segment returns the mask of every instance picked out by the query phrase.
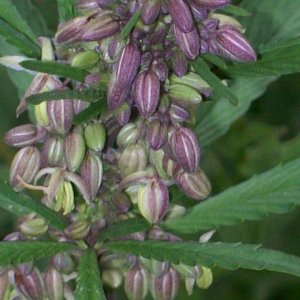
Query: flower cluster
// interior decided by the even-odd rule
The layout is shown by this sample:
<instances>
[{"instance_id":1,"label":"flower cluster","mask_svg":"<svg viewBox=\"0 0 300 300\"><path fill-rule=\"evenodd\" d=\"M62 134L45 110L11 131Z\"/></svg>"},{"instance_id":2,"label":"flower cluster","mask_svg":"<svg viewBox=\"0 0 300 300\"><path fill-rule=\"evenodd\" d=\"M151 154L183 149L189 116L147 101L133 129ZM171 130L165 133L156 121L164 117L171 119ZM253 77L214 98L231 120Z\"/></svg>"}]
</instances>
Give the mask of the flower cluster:
<instances>
[{"instance_id":1,"label":"flower cluster","mask_svg":"<svg viewBox=\"0 0 300 300\"><path fill-rule=\"evenodd\" d=\"M159 226L162 220L178 217L186 211L184 206L172 204L169 198L169 187L175 185L188 197L199 201L207 198L211 191L209 180L200 167L200 150L198 138L192 130L194 113L198 105L213 93L212 88L194 70L188 63L206 52L236 61L252 61L256 59L256 54L243 35L244 28L233 18L215 12L228 4L231 0L79 0L76 5L78 17L60 24L54 40L40 39L44 60L54 60L85 69L90 72L83 83L67 79L63 81L56 76L40 73L36 75L17 110L18 115L27 109L26 97L48 91L55 91L100 89L107 83L107 110L97 117L79 125L72 124L75 117L90 105L86 101L66 99L47 101L34 106L35 125L29 124L11 129L5 136L5 142L11 146L21 148L12 162L10 174L10 184L18 193L25 189L41 191L43 204L61 214L68 220L69 225L62 233L49 227L46 221L37 215L31 214L20 219L17 232L8 236L6 240L25 240L38 239L47 234L60 241L81 242L97 249L103 283L111 288L118 288L124 279L125 292L131 300L143 300L149 291L155 300L170 300L175 299L179 286L180 277L184 279L187 292L191 295L195 284L202 288L208 288L213 277L210 270L201 266L176 265L129 255L121 255L110 252L97 243L102 230L117 222L140 216L146 219L152 226L149 231L132 234L123 239L180 241L180 238L163 231ZM57 254L52 260L43 275L31 263L5 270L3 280L3 293L17 293L29 299L72 299L72 292L67 282L74 279L73 273L80 258L80 252ZM124 32L135 16L140 17L124 39ZM207 241L207 235L201 241Z\"/></svg>"}]
</instances>

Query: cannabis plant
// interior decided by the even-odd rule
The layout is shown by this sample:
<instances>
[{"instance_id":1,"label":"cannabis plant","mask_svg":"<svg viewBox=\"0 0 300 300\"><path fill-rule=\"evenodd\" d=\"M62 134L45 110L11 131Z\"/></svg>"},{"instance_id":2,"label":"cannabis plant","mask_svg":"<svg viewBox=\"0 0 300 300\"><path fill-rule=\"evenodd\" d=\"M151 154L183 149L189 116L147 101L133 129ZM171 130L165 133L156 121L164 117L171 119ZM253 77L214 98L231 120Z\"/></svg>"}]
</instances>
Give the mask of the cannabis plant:
<instances>
[{"instance_id":1,"label":"cannabis plant","mask_svg":"<svg viewBox=\"0 0 300 300\"><path fill-rule=\"evenodd\" d=\"M10 129L4 137L4 143L18 149L11 163L9 182L0 181L0 206L18 216L16 231L6 236L0 244L0 299L113 299L115 290L122 286L129 300L142 300L149 294L155 300L176 300L180 284L184 285L187 295L192 295L195 288L206 289L213 283L213 268L217 266L232 270L238 268L275 271L300 276L300 259L295 256L249 244L210 241L219 226L231 226L247 220L260 220L272 213L284 213L300 203L300 161L296 160L232 187L219 194L211 195L213 188L202 166L207 146L224 133L234 121L246 111L250 103L261 95L269 84L281 75L299 71L299 35L300 23L295 16L300 7L300 1L245 0L239 7L226 0L58 0L59 24L53 35L36 36L10 0L0 0L0 33L16 52L2 56L0 62L10 68L30 74L31 82L22 95L16 111L17 117L28 112L31 122Z\"/></svg>"}]
</instances>

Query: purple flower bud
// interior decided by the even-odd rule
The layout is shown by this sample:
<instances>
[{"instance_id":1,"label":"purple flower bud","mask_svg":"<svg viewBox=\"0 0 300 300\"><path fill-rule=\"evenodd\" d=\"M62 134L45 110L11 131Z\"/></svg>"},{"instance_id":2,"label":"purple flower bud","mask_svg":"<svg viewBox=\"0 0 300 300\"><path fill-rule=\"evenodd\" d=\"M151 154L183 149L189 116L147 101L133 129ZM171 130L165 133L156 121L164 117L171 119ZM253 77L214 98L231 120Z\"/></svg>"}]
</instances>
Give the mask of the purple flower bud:
<instances>
[{"instance_id":1,"label":"purple flower bud","mask_svg":"<svg viewBox=\"0 0 300 300\"><path fill-rule=\"evenodd\" d=\"M189 113L186 109L181 107L181 106L172 103L170 107L169 113L172 121L176 123L181 122L186 122L189 118Z\"/></svg>"},{"instance_id":2,"label":"purple flower bud","mask_svg":"<svg viewBox=\"0 0 300 300\"><path fill-rule=\"evenodd\" d=\"M107 53L112 61L118 58L125 45L123 40L118 36L114 36L113 38L108 45L107 52Z\"/></svg>"},{"instance_id":3,"label":"purple flower bud","mask_svg":"<svg viewBox=\"0 0 300 300\"><path fill-rule=\"evenodd\" d=\"M76 4L76 9L77 9L81 10L80 9L84 10L87 9L94 9L99 8L98 1L99 0L78 0Z\"/></svg>"},{"instance_id":4,"label":"purple flower bud","mask_svg":"<svg viewBox=\"0 0 300 300\"><path fill-rule=\"evenodd\" d=\"M187 128L180 127L176 128L171 136L169 141L171 149L175 158L178 163L185 171L190 172L195 172L199 168L200 154L199 142L193 131Z\"/></svg>"},{"instance_id":5,"label":"purple flower bud","mask_svg":"<svg viewBox=\"0 0 300 300\"><path fill-rule=\"evenodd\" d=\"M65 253L60 253L55 255L52 260L52 263L58 272L65 274L69 274L73 272L75 270L75 266L74 262L71 257L69 253L63 252Z\"/></svg>"},{"instance_id":6,"label":"purple flower bud","mask_svg":"<svg viewBox=\"0 0 300 300\"><path fill-rule=\"evenodd\" d=\"M211 186L209 180L205 174L202 170L200 170L195 173L187 173L185 172L178 175L176 179L179 186L182 191L189 197L196 200L202 200L208 197L211 191Z\"/></svg>"},{"instance_id":7,"label":"purple flower bud","mask_svg":"<svg viewBox=\"0 0 300 300\"><path fill-rule=\"evenodd\" d=\"M25 147L20 150L15 156L11 165L10 172L10 183L12 187L13 187L15 191L21 191L23 188L23 183L19 181L19 176L24 182L28 183L32 182L40 168L41 162L41 155L38 149L34 147Z\"/></svg>"},{"instance_id":8,"label":"purple flower bud","mask_svg":"<svg viewBox=\"0 0 300 300\"><path fill-rule=\"evenodd\" d=\"M0 299L5 299L10 289L9 286L10 286L9 281L8 275L9 274L5 273L4 274L0 276Z\"/></svg>"},{"instance_id":9,"label":"purple flower bud","mask_svg":"<svg viewBox=\"0 0 300 300\"><path fill-rule=\"evenodd\" d=\"M139 260L142 265L152 274L157 276L161 276L165 274L169 271L170 265L170 263L166 262L162 262L152 259L147 259L143 257L139 257Z\"/></svg>"},{"instance_id":10,"label":"purple flower bud","mask_svg":"<svg viewBox=\"0 0 300 300\"><path fill-rule=\"evenodd\" d=\"M193 30L194 28L194 24L192 15L188 5L185 0L168 0L168 9L173 21L178 28L183 32L189 32Z\"/></svg>"},{"instance_id":11,"label":"purple flower bud","mask_svg":"<svg viewBox=\"0 0 300 300\"><path fill-rule=\"evenodd\" d=\"M178 45L181 50L186 56L189 59L193 60L199 55L200 49L200 38L197 29L195 28L191 31L187 33L182 32L174 23L172 26L172 30L175 37Z\"/></svg>"},{"instance_id":12,"label":"purple flower bud","mask_svg":"<svg viewBox=\"0 0 300 300\"><path fill-rule=\"evenodd\" d=\"M64 166L64 156L63 145L63 141L61 138L57 137L49 137L46 141L43 147L42 154L42 162L43 166L60 167Z\"/></svg>"},{"instance_id":13,"label":"purple flower bud","mask_svg":"<svg viewBox=\"0 0 300 300\"><path fill-rule=\"evenodd\" d=\"M136 172L145 170L147 165L147 154L146 150L144 146L140 144L133 144L126 147L120 156L118 164L122 177L124 178Z\"/></svg>"},{"instance_id":14,"label":"purple flower bud","mask_svg":"<svg viewBox=\"0 0 300 300\"><path fill-rule=\"evenodd\" d=\"M155 73L159 80L160 81L164 82L167 79L169 70L167 64L163 62L159 62L155 61L154 63L153 61L151 68L154 73Z\"/></svg>"},{"instance_id":15,"label":"purple flower bud","mask_svg":"<svg viewBox=\"0 0 300 300\"><path fill-rule=\"evenodd\" d=\"M34 269L29 276L25 276L20 273L16 272L14 275L14 282L17 288L23 296L27 298L27 299L38 300L43 299L45 294L44 289L44 285L42 277L40 273L37 269Z\"/></svg>"},{"instance_id":16,"label":"purple flower bud","mask_svg":"<svg viewBox=\"0 0 300 300\"><path fill-rule=\"evenodd\" d=\"M64 291L64 284L62 275L55 269L54 268L50 268L45 272L44 277L44 279L46 292L47 298L50 300L59 300L63 299Z\"/></svg>"},{"instance_id":17,"label":"purple flower bud","mask_svg":"<svg viewBox=\"0 0 300 300\"><path fill-rule=\"evenodd\" d=\"M150 40L150 44L152 45L156 45L161 44L164 42L168 32L168 26L162 22L158 22L157 26L156 27L151 35Z\"/></svg>"},{"instance_id":18,"label":"purple flower bud","mask_svg":"<svg viewBox=\"0 0 300 300\"><path fill-rule=\"evenodd\" d=\"M173 56L172 59L172 67L175 74L180 77L184 76L187 72L187 70L188 64L186 56L180 51L176 51Z\"/></svg>"},{"instance_id":19,"label":"purple flower bud","mask_svg":"<svg viewBox=\"0 0 300 300\"><path fill-rule=\"evenodd\" d=\"M107 99L110 110L113 110L120 106L126 99L130 91L130 86L126 86L124 87L116 81L115 75L112 75L111 80L108 87L108 92Z\"/></svg>"},{"instance_id":20,"label":"purple flower bud","mask_svg":"<svg viewBox=\"0 0 300 300\"><path fill-rule=\"evenodd\" d=\"M26 262L28 263L23 263L19 265L18 266L18 270L22 275L26 276L30 274L33 270L34 267L34 263L32 262Z\"/></svg>"},{"instance_id":21,"label":"purple flower bud","mask_svg":"<svg viewBox=\"0 0 300 300\"><path fill-rule=\"evenodd\" d=\"M33 145L36 143L41 142L45 139L47 132L44 128L38 127L35 126L30 124L25 124L27 125L22 125L14 128L10 130L5 134L4 138L4 142L8 145L15 147L21 147Z\"/></svg>"},{"instance_id":22,"label":"purple flower bud","mask_svg":"<svg viewBox=\"0 0 300 300\"><path fill-rule=\"evenodd\" d=\"M143 3L142 9L141 18L144 24L148 25L154 22L158 16L160 12L161 4L161 0L148 0Z\"/></svg>"},{"instance_id":23,"label":"purple flower bud","mask_svg":"<svg viewBox=\"0 0 300 300\"><path fill-rule=\"evenodd\" d=\"M81 39L84 41L97 41L113 35L119 31L120 27L119 28L119 23L115 20L114 20L112 16L108 14L100 14L91 19L89 19L87 23L83 25L82 30L82 34Z\"/></svg>"},{"instance_id":24,"label":"purple flower bud","mask_svg":"<svg viewBox=\"0 0 300 300\"><path fill-rule=\"evenodd\" d=\"M190 0L192 1L189 1L189 5L191 9L192 13L194 17L198 22L206 19L209 13L209 10L203 7L198 6L200 5L195 4L194 0Z\"/></svg>"},{"instance_id":25,"label":"purple flower bud","mask_svg":"<svg viewBox=\"0 0 300 300\"><path fill-rule=\"evenodd\" d=\"M231 3L231 0L193 0L194 3L198 6L204 8L210 9L214 9L221 8Z\"/></svg>"},{"instance_id":26,"label":"purple flower bud","mask_svg":"<svg viewBox=\"0 0 300 300\"><path fill-rule=\"evenodd\" d=\"M147 140L152 150L157 150L164 146L167 141L168 137L168 126L164 123L163 123L158 120L154 120L149 123L146 134Z\"/></svg>"},{"instance_id":27,"label":"purple flower bud","mask_svg":"<svg viewBox=\"0 0 300 300\"><path fill-rule=\"evenodd\" d=\"M140 212L145 219L151 223L157 223L161 221L165 215L167 211L169 203L169 196L168 189L159 177L150 179L146 185L141 187L138 193L138 207Z\"/></svg>"},{"instance_id":28,"label":"purple flower bud","mask_svg":"<svg viewBox=\"0 0 300 300\"><path fill-rule=\"evenodd\" d=\"M56 40L58 44L62 43L69 44L78 42L82 40L82 33L83 26L87 23L88 19L88 17L77 17L67 22L60 24L60 25L56 34Z\"/></svg>"},{"instance_id":29,"label":"purple flower bud","mask_svg":"<svg viewBox=\"0 0 300 300\"><path fill-rule=\"evenodd\" d=\"M50 129L53 133L58 134L63 136L67 134L71 128L72 127L73 115L73 104L72 100L55 100L47 102L47 112L49 120Z\"/></svg>"},{"instance_id":30,"label":"purple flower bud","mask_svg":"<svg viewBox=\"0 0 300 300\"><path fill-rule=\"evenodd\" d=\"M74 114L76 115L78 114L90 106L90 103L86 101L78 100L73 100L73 106Z\"/></svg>"},{"instance_id":31,"label":"purple flower bud","mask_svg":"<svg viewBox=\"0 0 300 300\"><path fill-rule=\"evenodd\" d=\"M160 93L160 83L158 78L155 73L151 71L146 71L148 72L143 72L139 74L136 78L134 82L134 96L135 102L140 113L144 117L148 117L154 113L157 107L159 101Z\"/></svg>"},{"instance_id":32,"label":"purple flower bud","mask_svg":"<svg viewBox=\"0 0 300 300\"><path fill-rule=\"evenodd\" d=\"M222 56L238 61L256 61L256 54L254 50L247 40L238 32L234 30L228 28L228 29L218 31L217 38L217 43L220 52Z\"/></svg>"},{"instance_id":33,"label":"purple flower bud","mask_svg":"<svg viewBox=\"0 0 300 300\"><path fill-rule=\"evenodd\" d=\"M88 187L91 197L94 198L97 194L102 183L103 167L101 159L95 154L93 153L88 153L81 166L81 175L85 183Z\"/></svg>"},{"instance_id":34,"label":"purple flower bud","mask_svg":"<svg viewBox=\"0 0 300 300\"><path fill-rule=\"evenodd\" d=\"M65 160L69 171L73 172L77 170L80 166L84 158L86 146L85 148L85 140L83 136L83 131L81 127L80 126L75 128L74 128L72 132L65 138L64 142L64 146Z\"/></svg>"},{"instance_id":35,"label":"purple flower bud","mask_svg":"<svg viewBox=\"0 0 300 300\"><path fill-rule=\"evenodd\" d=\"M155 300L174 300L177 295L180 283L180 277L178 273L178 272L171 268L168 273L164 275L159 277L151 275L150 286L150 288L151 294L154 299Z\"/></svg>"},{"instance_id":36,"label":"purple flower bud","mask_svg":"<svg viewBox=\"0 0 300 300\"><path fill-rule=\"evenodd\" d=\"M129 122L131 114L131 106L129 103L125 102L114 111L114 114L118 122L121 126L124 126Z\"/></svg>"}]
</instances>

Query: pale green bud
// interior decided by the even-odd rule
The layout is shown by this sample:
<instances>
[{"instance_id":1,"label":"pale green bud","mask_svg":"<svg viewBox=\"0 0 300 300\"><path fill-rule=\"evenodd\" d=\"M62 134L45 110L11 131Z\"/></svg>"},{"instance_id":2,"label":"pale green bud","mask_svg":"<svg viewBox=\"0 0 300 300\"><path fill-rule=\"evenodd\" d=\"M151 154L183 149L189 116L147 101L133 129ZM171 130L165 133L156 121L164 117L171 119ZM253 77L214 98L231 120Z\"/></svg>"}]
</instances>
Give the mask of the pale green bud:
<instances>
[{"instance_id":1,"label":"pale green bud","mask_svg":"<svg viewBox=\"0 0 300 300\"><path fill-rule=\"evenodd\" d=\"M207 289L212 283L213 279L213 275L211 269L202 266L201 269L201 272L202 270L200 277L198 278L196 282L198 287L203 289Z\"/></svg>"},{"instance_id":2,"label":"pale green bud","mask_svg":"<svg viewBox=\"0 0 300 300\"><path fill-rule=\"evenodd\" d=\"M114 289L118 288L122 283L123 277L122 279L122 274L117 270L113 270L113 269L111 270L106 270L102 271L102 279L103 283Z\"/></svg>"},{"instance_id":3,"label":"pale green bud","mask_svg":"<svg viewBox=\"0 0 300 300\"><path fill-rule=\"evenodd\" d=\"M65 215L71 212L74 208L74 193L73 188L71 183L67 181L64 181L60 186L56 194L55 199L55 205L54 210L56 211L60 211L62 210L64 215Z\"/></svg>"},{"instance_id":4,"label":"pale green bud","mask_svg":"<svg viewBox=\"0 0 300 300\"><path fill-rule=\"evenodd\" d=\"M78 220L76 221L67 227L67 229L65 229L65 233L70 239L79 240L80 240L86 237L88 234L90 230L90 226L88 222L84 220Z\"/></svg>"},{"instance_id":5,"label":"pale green bud","mask_svg":"<svg viewBox=\"0 0 300 300\"><path fill-rule=\"evenodd\" d=\"M86 67L95 65L99 60L99 54L93 51L85 51L77 54L73 57L71 65L75 67Z\"/></svg>"},{"instance_id":6,"label":"pale green bud","mask_svg":"<svg viewBox=\"0 0 300 300\"><path fill-rule=\"evenodd\" d=\"M84 131L84 134L87 147L96 152L99 152L103 150L105 144L106 138L106 131L104 126L100 123L98 123L88 124Z\"/></svg>"},{"instance_id":7,"label":"pale green bud","mask_svg":"<svg viewBox=\"0 0 300 300\"><path fill-rule=\"evenodd\" d=\"M48 230L48 224L45 220L45 219L38 217L33 214L31 214L25 217L25 218L19 226L20 231L26 236L33 237L39 236L45 234Z\"/></svg>"},{"instance_id":8,"label":"pale green bud","mask_svg":"<svg viewBox=\"0 0 300 300\"><path fill-rule=\"evenodd\" d=\"M125 147L131 144L137 143L136 142L139 137L140 133L138 128L136 124L134 123L129 123L123 127L120 131L117 137L117 145L120 147Z\"/></svg>"},{"instance_id":9,"label":"pale green bud","mask_svg":"<svg viewBox=\"0 0 300 300\"><path fill-rule=\"evenodd\" d=\"M49 120L47 110L47 102L43 102L39 104L34 106L34 112L36 121L38 125L45 127L49 126Z\"/></svg>"},{"instance_id":10,"label":"pale green bud","mask_svg":"<svg viewBox=\"0 0 300 300\"><path fill-rule=\"evenodd\" d=\"M192 87L184 84L172 84L169 88L168 94L172 102L184 106L189 106L193 105L198 104L202 101L202 97L198 91Z\"/></svg>"}]
</instances>

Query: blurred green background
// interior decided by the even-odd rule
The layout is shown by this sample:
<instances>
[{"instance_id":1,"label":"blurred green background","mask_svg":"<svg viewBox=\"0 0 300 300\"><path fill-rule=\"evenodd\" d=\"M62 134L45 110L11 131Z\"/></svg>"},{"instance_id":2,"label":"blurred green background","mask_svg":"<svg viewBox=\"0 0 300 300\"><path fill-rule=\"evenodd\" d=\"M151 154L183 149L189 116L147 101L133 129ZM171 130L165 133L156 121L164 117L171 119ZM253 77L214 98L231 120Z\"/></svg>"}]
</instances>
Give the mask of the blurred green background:
<instances>
[{"instance_id":1,"label":"blurred green background","mask_svg":"<svg viewBox=\"0 0 300 300\"><path fill-rule=\"evenodd\" d=\"M225 136L213 143L210 148L205 150L202 161L203 167L211 179L214 193L219 192L254 175L269 169L281 163L300 157L300 75L296 74L283 77L271 85L263 96L253 103L248 113L237 121ZM188 298L183 289L177 299L230 300L300 300L300 282L298 278L287 275L268 272L259 272L242 270L231 272L220 269L214 269L214 284L206 291L195 290L193 296ZM224 228L215 235L214 240L262 244L266 247L280 250L300 256L300 239L299 235L300 221L300 208L287 215L277 215L260 222L247 222L239 226ZM27 117L23 116L19 119L15 120L15 109L18 104L20 96L30 81L30 76L14 71L8 71L0 65L0 96L1 100L0 113L0 135L3 136L6 131L16 125L26 122ZM57 23L56 0L13 0L17 8L37 34L49 36L55 31ZM15 151L7 146L0 139L0 176L8 179L8 168ZM13 230L15 219L4 211L0 211L0 232L1 238ZM9 47L0 38L0 55L18 54L13 48ZM120 294L120 300L124 297Z\"/></svg>"}]
</instances>

